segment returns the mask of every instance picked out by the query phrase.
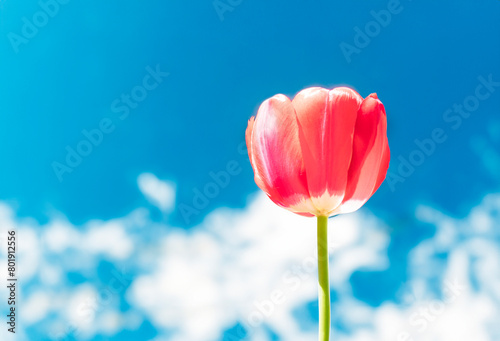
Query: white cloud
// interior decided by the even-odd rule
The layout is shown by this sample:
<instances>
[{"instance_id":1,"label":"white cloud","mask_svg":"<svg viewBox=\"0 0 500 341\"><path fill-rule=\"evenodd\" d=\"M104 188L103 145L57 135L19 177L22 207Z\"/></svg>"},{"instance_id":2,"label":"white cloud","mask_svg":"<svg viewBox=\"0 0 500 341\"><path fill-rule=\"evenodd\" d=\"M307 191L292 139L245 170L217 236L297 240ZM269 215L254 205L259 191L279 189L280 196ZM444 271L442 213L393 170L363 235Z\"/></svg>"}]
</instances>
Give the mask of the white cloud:
<instances>
[{"instance_id":1,"label":"white cloud","mask_svg":"<svg viewBox=\"0 0 500 341\"><path fill-rule=\"evenodd\" d=\"M259 193L244 210L219 209L211 213L199 226L186 230L151 222L145 209L137 210L126 216L104 221L91 221L78 227L59 217L42 226L30 221L18 221L8 206L0 204L0 223L5 227L18 229L22 247L19 253L23 282L32 284L23 292L24 328L39 322L54 333L76 327L82 341L100 333L110 336L124 329L137 329L144 320L150 320L159 332L158 340L220 341L221 333L239 322L247 329L251 341L270 340L264 324L282 339L292 341L316 338L316 326L301 328L294 311L317 298L316 257L316 224L314 219L300 217L275 206L264 194ZM396 296L395 301L372 307L354 297L349 280L355 270L385 270L390 264L386 254L389 242L385 223L365 210L331 219L329 232L331 284L338 297L332 315L345 326L343 330L332 330L336 341L392 340L422 341L435 340L491 340L500 333L494 317L500 315L500 232L494 227L500 225L500 195L489 195L463 219L454 219L431 207L420 206L416 212L417 219L436 226L436 234L415 247L408 256L408 282ZM69 270L94 279L97 266L103 258L118 268L125 264L139 272L136 277L124 279L132 283L125 296L131 308L128 312L120 312L116 301L123 291L111 293L111 299L105 300L112 284L89 281L76 285L68 284L65 275ZM6 289L1 286L0 297L6 297Z\"/></svg>"},{"instance_id":2,"label":"white cloud","mask_svg":"<svg viewBox=\"0 0 500 341\"><path fill-rule=\"evenodd\" d=\"M153 273L141 277L135 281L129 294L132 302L146 311L150 318L164 328L176 329L178 340L217 340L223 330L232 326L238 322L243 323L255 339L263 337L262 324L266 324L286 340L297 340L313 336L314 332L300 330L292 314L293 310L306 302L315 300L317 296L316 271L316 223L314 219L300 217L275 206L265 195L259 195L246 211L218 210L208 216L202 224L190 231L176 230L165 236L157 267ZM349 291L347 281L351 273L360 267L371 268L383 268L388 264L384 253L388 238L381 233L382 223L362 213L331 219L330 237L334 260L331 264L333 283L340 290ZM272 298L277 294L283 302L272 304Z\"/></svg>"},{"instance_id":3,"label":"white cloud","mask_svg":"<svg viewBox=\"0 0 500 341\"><path fill-rule=\"evenodd\" d=\"M161 210L165 212L171 211L173 207L175 200L175 187L173 183L165 181L159 180L154 174L148 173L141 173L138 178L138 186L141 191L145 196L149 202L157 207Z\"/></svg>"},{"instance_id":4,"label":"white cloud","mask_svg":"<svg viewBox=\"0 0 500 341\"><path fill-rule=\"evenodd\" d=\"M46 316L50 310L51 305L50 298L48 294L43 292L37 291L30 295L29 299L22 303L23 307L22 311L22 315L23 321L26 321L26 323L31 324L38 322Z\"/></svg>"},{"instance_id":5,"label":"white cloud","mask_svg":"<svg viewBox=\"0 0 500 341\"><path fill-rule=\"evenodd\" d=\"M82 249L92 253L100 253L109 255L111 257L118 259L126 259L131 253L134 247L132 241L125 231L125 229L119 221L111 221L107 222L94 224L90 228L85 236L81 241L82 245Z\"/></svg>"},{"instance_id":6,"label":"white cloud","mask_svg":"<svg viewBox=\"0 0 500 341\"><path fill-rule=\"evenodd\" d=\"M80 240L81 240L81 236L78 230L75 229L68 221L64 221L60 219L55 220L50 222L44 229L45 233L44 234L45 240L44 240L49 250L58 253L62 252L69 248L77 247Z\"/></svg>"}]
</instances>

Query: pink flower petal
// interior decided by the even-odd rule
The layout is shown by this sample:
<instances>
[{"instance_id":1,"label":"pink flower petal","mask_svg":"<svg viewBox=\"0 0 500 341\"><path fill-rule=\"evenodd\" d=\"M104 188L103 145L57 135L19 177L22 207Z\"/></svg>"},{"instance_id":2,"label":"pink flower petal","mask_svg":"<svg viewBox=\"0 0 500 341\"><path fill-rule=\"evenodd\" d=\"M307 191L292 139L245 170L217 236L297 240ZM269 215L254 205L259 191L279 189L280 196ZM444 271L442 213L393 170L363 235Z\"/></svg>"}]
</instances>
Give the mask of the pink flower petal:
<instances>
[{"instance_id":1,"label":"pink flower petal","mask_svg":"<svg viewBox=\"0 0 500 341\"><path fill-rule=\"evenodd\" d=\"M322 214L328 214L340 205L343 199L347 184L348 171L351 158L354 128L358 109L362 101L361 96L352 89L341 87L330 91L322 88L308 88L298 93L292 102L296 112L299 123L300 140L306 169L308 189L314 204Z\"/></svg>"},{"instance_id":2,"label":"pink flower petal","mask_svg":"<svg viewBox=\"0 0 500 341\"><path fill-rule=\"evenodd\" d=\"M387 127L385 110L383 105L378 99L376 94L372 94L363 101L359 110L354 133L353 153L348 176L348 183L344 199L342 205L336 213L346 213L354 211L358 209L367 201L380 185L385 177L387 171L390 155L386 133Z\"/></svg>"},{"instance_id":3,"label":"pink flower petal","mask_svg":"<svg viewBox=\"0 0 500 341\"><path fill-rule=\"evenodd\" d=\"M309 197L305 172L298 134L298 125L293 107L289 98L283 95L277 95L262 103L258 111L255 121L250 124L247 130L247 143L252 164L255 174L257 185L277 204L295 212L308 212L310 207L302 208Z\"/></svg>"}]
</instances>

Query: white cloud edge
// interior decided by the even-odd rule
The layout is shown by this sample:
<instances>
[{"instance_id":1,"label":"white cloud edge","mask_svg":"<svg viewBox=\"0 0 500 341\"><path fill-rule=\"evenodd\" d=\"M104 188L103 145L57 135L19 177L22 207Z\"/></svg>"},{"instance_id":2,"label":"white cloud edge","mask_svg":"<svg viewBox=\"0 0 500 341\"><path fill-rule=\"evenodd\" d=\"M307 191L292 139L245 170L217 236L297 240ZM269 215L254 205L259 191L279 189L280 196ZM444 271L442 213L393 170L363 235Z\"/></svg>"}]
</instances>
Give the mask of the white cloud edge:
<instances>
[{"instance_id":1,"label":"white cloud edge","mask_svg":"<svg viewBox=\"0 0 500 341\"><path fill-rule=\"evenodd\" d=\"M222 331L238 322L244 323L251 332L250 340L266 340L262 329L251 325L247 318L258 311L252 303L267 300L274 290L290 291L286 303L275 306L272 314L264 321L285 340L296 340L313 337L315 332L299 330L291 314L294 308L316 298L315 275L307 271L298 289L292 291L281 275L298 265L308 264L315 253L314 220L296 216L275 206L261 193L245 210L219 209L210 214L200 225L190 231L169 227L159 241L164 253L157 259L153 258L152 272L136 278L127 294L128 300L138 313L134 320L151 319L158 329L174 330L173 340L217 340ZM330 232L334 239L331 261L332 287L339 292L341 299L338 306L345 310L359 312L346 317L354 331L350 336L336 331L339 340L395 339L406 331L415 340L427 340L431 338L463 340L474 334L474 340L488 340L495 331L490 317L500 313L500 272L500 253L498 233L494 228L500 222L492 221L491 212L500 210L500 195L489 195L462 221L449 217L431 207L420 206L415 216L438 227L436 235L418 245L409 256L410 283L421 292L412 302L398 305L388 302L375 309L353 298L348 281L351 273L360 268L384 269L389 265L386 253L388 242L383 223L365 211L336 218ZM63 254L69 250L86 255L90 263L80 266L91 267L98 257L104 256L117 262L130 259L136 248L129 226L135 214L103 222L89 222L82 231L68 222L57 219L42 227L18 221L9 206L0 203L0 222L3 229L16 228L25 246L19 257L23 257L23 280L28 281L36 277L42 279L40 287L26 294L23 305L40 307L38 314L31 312L22 317L29 323L41 322L51 312L58 313L59 319L50 323L54 326L66 323L67 303L82 300L81 291L88 299L98 290L90 283L56 292L60 300L52 300L59 283L57 276L66 270L62 264L48 264L45 256ZM444 305L446 309L431 321L422 320L419 308L439 307L439 300L432 298L431 283L435 274L418 271L432 262L438 252L449 252L449 257L443 273L443 282L458 280L465 288L455 301ZM109 321L80 326L83 336L89 338L98 333L109 333L125 327L126 318L111 305L99 309L93 321ZM479 279L480 291L473 290L468 274L472 272ZM114 241L110 249L107 243L95 243L96 239ZM194 299L193 292L205 292L201 299ZM52 281L43 279L46 272L53 274ZM152 290L153 297L144 296L145 288ZM478 266L471 263L473 257L482 259ZM192 292L185 289L195 283ZM2 287L0 295L4 296L6 290ZM72 316L77 322L81 316ZM44 304L50 298L51 305Z\"/></svg>"}]
</instances>

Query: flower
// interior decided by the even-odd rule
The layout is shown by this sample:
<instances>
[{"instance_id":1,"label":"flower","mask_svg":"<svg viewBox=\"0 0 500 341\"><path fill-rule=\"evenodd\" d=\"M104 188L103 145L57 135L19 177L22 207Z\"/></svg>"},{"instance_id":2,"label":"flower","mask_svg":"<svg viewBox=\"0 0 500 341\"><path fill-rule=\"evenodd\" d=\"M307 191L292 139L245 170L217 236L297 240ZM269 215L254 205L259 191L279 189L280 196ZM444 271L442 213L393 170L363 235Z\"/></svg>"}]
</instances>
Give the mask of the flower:
<instances>
[{"instance_id":1,"label":"flower","mask_svg":"<svg viewBox=\"0 0 500 341\"><path fill-rule=\"evenodd\" d=\"M390 154L387 137L387 126L385 108L375 93L363 99L356 91L346 87L338 87L331 90L317 87L303 89L291 101L287 96L280 94L273 96L262 103L255 118L249 120L246 132L246 141L250 160L255 176L255 182L269 197L275 203L295 213L306 216L330 216L356 211L373 195L385 178L389 164Z\"/></svg>"}]
</instances>

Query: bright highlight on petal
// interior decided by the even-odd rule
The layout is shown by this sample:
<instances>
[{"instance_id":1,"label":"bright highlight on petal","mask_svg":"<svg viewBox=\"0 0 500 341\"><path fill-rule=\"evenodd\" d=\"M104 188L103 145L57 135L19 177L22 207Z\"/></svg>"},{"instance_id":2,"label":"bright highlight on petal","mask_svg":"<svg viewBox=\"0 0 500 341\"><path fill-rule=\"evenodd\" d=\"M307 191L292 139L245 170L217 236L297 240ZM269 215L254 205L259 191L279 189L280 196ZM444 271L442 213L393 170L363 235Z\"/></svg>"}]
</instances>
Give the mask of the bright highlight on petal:
<instances>
[{"instance_id":1,"label":"bright highlight on petal","mask_svg":"<svg viewBox=\"0 0 500 341\"><path fill-rule=\"evenodd\" d=\"M387 136L387 127L385 109L375 93L364 99L355 91L346 87L340 87L330 90L318 87L303 89L291 100L283 95L276 95L262 103L255 118L250 119L246 133L246 142L257 185L277 204L297 214L308 216L328 216L355 211L361 207L378 188L385 178L390 158Z\"/></svg>"}]
</instances>

